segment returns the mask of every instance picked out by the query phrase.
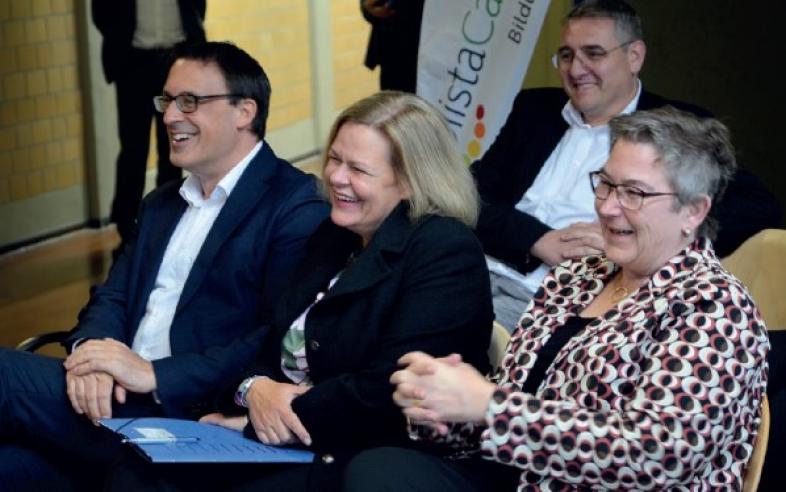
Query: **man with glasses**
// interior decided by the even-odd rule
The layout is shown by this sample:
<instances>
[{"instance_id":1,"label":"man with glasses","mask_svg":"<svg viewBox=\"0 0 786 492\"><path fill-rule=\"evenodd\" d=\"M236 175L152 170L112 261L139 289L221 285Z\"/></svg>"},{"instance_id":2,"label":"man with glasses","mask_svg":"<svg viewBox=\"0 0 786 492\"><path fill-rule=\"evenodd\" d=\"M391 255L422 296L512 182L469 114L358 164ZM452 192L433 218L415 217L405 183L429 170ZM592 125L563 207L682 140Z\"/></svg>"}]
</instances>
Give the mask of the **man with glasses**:
<instances>
[{"instance_id":1,"label":"man with glasses","mask_svg":"<svg viewBox=\"0 0 786 492\"><path fill-rule=\"evenodd\" d=\"M483 204L477 232L487 254L497 320L511 330L551 266L567 259L601 252L604 246L593 206L594 198L587 174L602 167L609 154L608 121L616 115L669 105L703 116L710 116L706 110L687 104L668 100L643 90L638 75L642 68L646 53L639 16L622 0L588 0L573 8L566 17L561 44L552 60L562 79L563 90L551 88L520 91L504 126L486 154L472 165ZM715 249L721 257L727 255L747 238L762 229L780 225L780 209L776 200L752 174L740 169L715 212L721 226Z\"/></svg>"},{"instance_id":2,"label":"man with glasses","mask_svg":"<svg viewBox=\"0 0 786 492\"><path fill-rule=\"evenodd\" d=\"M160 187L143 200L136 233L113 266L105 284L95 290L65 345L70 354L66 361L25 353L0 349L0 443L0 482L11 488L9 476L32 470L27 477L40 479L65 462L77 470L84 464L94 471L114 458L120 446L114 435L93 425L98 419L109 417L164 416L197 418L211 411L211 403L225 381L237 380L265 340L266 325L289 272L299 258L305 240L328 213L327 206L319 196L315 179L276 157L264 139L271 85L258 62L232 44L211 42L179 48L162 93L151 102L163 115L171 148L171 162L189 173L189 178Z\"/></svg>"},{"instance_id":3,"label":"man with glasses","mask_svg":"<svg viewBox=\"0 0 786 492\"><path fill-rule=\"evenodd\" d=\"M130 238L138 208L144 192L152 120L156 132L157 162L156 186L181 178L182 170L170 163L168 140L164 123L148 103L152 96L160 92L167 75L172 49L179 44L205 41L204 21L206 12L206 0L91 0L91 9L93 21L102 36L101 58L106 82L114 84L117 108L118 133L120 148L116 163L115 187L110 216L123 242L114 253L115 257Z\"/></svg>"}]
</instances>

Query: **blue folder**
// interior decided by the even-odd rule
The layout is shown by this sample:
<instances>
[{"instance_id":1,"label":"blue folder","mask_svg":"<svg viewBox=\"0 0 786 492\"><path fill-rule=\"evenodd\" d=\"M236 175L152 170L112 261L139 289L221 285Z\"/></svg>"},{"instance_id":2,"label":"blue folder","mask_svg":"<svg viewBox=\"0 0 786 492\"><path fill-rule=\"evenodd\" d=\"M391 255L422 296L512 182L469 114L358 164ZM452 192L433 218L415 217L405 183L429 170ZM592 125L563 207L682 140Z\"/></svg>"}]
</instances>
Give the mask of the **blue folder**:
<instances>
[{"instance_id":1,"label":"blue folder","mask_svg":"<svg viewBox=\"0 0 786 492\"><path fill-rule=\"evenodd\" d=\"M210 424L203 424L195 421L166 418L126 418L122 419L100 419L101 425L121 435L124 441L135 447L145 458L154 463L309 463L313 461L313 453L305 450L285 447L271 446L245 438L241 432Z\"/></svg>"}]
</instances>

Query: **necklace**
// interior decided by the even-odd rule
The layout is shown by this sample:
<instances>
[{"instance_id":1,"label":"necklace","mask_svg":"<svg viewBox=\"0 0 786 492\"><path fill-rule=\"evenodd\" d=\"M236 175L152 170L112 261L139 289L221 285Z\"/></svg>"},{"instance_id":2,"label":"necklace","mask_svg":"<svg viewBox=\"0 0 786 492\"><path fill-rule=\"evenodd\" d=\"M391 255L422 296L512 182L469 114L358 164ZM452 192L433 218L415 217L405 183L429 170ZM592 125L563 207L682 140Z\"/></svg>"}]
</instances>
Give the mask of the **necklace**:
<instances>
[{"instance_id":1,"label":"necklace","mask_svg":"<svg viewBox=\"0 0 786 492\"><path fill-rule=\"evenodd\" d=\"M618 285L612 285L611 300L613 304L616 304L630 295L629 289L621 285L621 275L619 274L615 278L613 283Z\"/></svg>"}]
</instances>

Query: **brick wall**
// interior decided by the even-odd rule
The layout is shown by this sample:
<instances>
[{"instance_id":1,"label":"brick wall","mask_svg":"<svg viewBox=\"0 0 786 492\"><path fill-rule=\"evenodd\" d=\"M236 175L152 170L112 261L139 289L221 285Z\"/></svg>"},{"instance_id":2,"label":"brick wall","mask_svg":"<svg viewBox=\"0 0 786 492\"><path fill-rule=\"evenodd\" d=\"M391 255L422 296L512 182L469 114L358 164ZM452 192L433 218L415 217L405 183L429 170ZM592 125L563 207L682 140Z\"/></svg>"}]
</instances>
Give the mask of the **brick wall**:
<instances>
[{"instance_id":1,"label":"brick wall","mask_svg":"<svg viewBox=\"0 0 786 492\"><path fill-rule=\"evenodd\" d=\"M310 117L312 105L309 24L306 0L234 0L222 2L209 2L205 26L209 40L230 40L259 60L269 77L273 88L268 126L270 132Z\"/></svg>"},{"instance_id":2,"label":"brick wall","mask_svg":"<svg viewBox=\"0 0 786 492\"><path fill-rule=\"evenodd\" d=\"M371 72L363 64L370 31L370 27L361 14L358 0L332 0L331 5L331 23L333 54L333 68L335 76L334 97L337 111L344 108L353 102L378 90L378 68Z\"/></svg>"},{"instance_id":3,"label":"brick wall","mask_svg":"<svg viewBox=\"0 0 786 492\"><path fill-rule=\"evenodd\" d=\"M75 25L73 0L0 0L0 204L36 197L44 193L71 187L83 180L81 97L77 71Z\"/></svg>"}]
</instances>

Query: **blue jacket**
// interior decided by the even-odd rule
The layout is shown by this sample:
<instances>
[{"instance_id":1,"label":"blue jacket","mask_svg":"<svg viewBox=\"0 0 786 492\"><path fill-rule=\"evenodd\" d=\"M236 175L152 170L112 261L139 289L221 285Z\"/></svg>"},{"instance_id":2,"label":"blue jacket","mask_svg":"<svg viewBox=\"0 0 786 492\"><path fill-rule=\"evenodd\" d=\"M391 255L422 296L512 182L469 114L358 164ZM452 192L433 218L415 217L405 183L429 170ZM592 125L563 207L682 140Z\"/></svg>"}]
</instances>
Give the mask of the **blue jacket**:
<instances>
[{"instance_id":1,"label":"blue jacket","mask_svg":"<svg viewBox=\"0 0 786 492\"><path fill-rule=\"evenodd\" d=\"M223 382L241 375L252 360L265 336L274 306L292 268L300 258L305 241L327 214L327 204L318 196L315 180L274 155L266 143L247 167L210 230L185 283L170 330L172 356L153 362L157 383L157 394L163 405L164 414L169 416L196 417L208 410L204 405ZM112 338L131 345L143 315L169 240L187 204L178 193L180 182L172 182L154 191L143 200L138 218L137 235L111 268L106 283L94 291L88 304L80 314L78 324L65 344L69 349L74 341L85 338Z\"/></svg>"}]
</instances>

